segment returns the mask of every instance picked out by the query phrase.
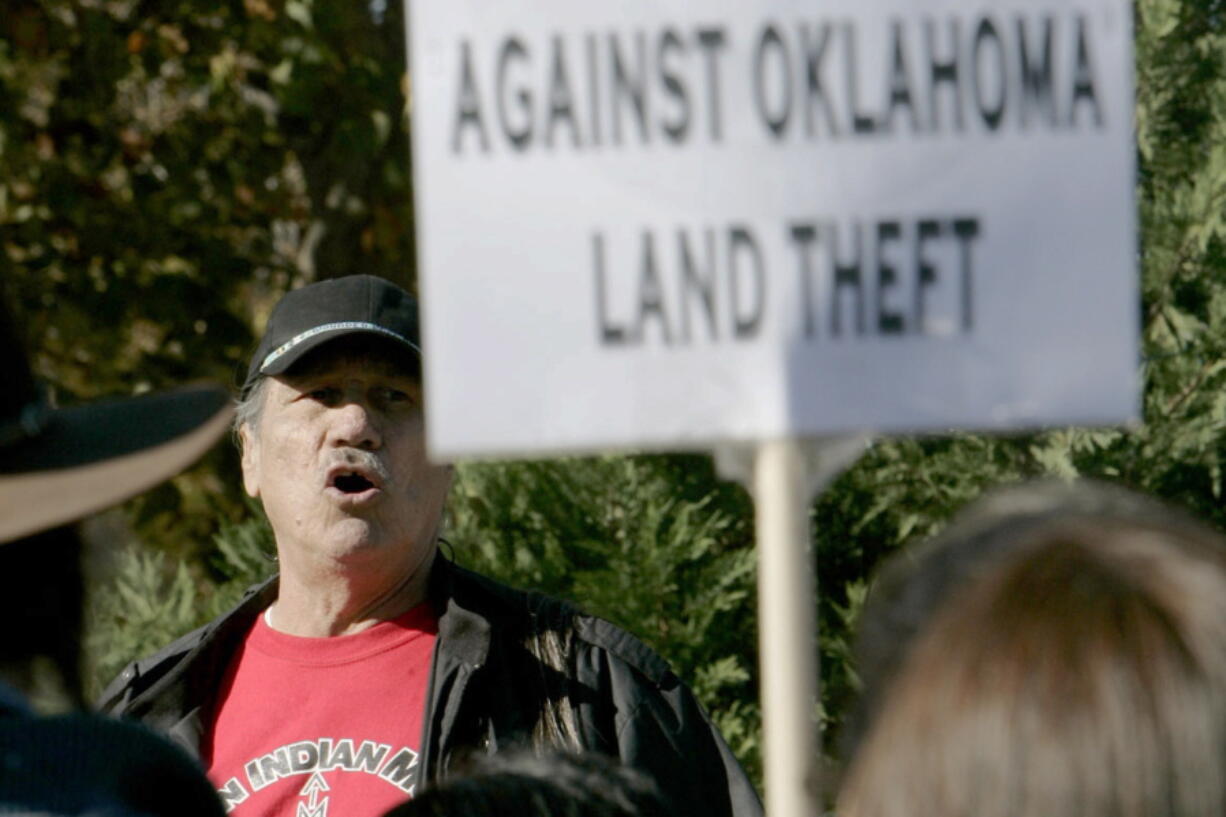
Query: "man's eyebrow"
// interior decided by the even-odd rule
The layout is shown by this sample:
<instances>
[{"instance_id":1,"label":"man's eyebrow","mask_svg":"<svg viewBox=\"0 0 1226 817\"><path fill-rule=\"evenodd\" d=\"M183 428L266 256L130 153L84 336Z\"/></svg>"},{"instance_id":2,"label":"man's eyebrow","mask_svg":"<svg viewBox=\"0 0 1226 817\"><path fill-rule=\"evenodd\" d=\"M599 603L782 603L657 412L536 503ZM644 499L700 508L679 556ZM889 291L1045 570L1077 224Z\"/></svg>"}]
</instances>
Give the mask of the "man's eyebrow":
<instances>
[{"instance_id":1,"label":"man's eyebrow","mask_svg":"<svg viewBox=\"0 0 1226 817\"><path fill-rule=\"evenodd\" d=\"M366 373L391 380L402 381L415 387L420 390L422 386L420 374L389 363L369 363L361 365ZM322 365L320 366L311 366L298 370L292 370L279 376L290 383L295 383L316 380L325 380L335 376L339 376L344 367L340 365Z\"/></svg>"},{"instance_id":2,"label":"man's eyebrow","mask_svg":"<svg viewBox=\"0 0 1226 817\"><path fill-rule=\"evenodd\" d=\"M385 372L384 375L392 378L405 380L419 386L421 385L420 376L415 373L398 370Z\"/></svg>"}]
</instances>

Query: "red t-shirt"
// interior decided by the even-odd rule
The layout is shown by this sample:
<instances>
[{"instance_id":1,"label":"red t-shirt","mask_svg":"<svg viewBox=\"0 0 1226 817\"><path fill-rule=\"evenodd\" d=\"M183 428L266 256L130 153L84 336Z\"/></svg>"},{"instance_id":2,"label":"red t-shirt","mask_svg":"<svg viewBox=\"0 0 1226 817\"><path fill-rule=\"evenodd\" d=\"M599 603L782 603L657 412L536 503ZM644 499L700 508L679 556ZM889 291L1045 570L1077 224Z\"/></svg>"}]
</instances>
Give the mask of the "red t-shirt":
<instances>
[{"instance_id":1,"label":"red t-shirt","mask_svg":"<svg viewBox=\"0 0 1226 817\"><path fill-rule=\"evenodd\" d=\"M203 748L203 761L229 812L240 817L374 817L411 796L416 779L425 699L437 624L429 604L420 605L394 620L379 623L357 634L327 638L303 638L275 631L259 616L230 665Z\"/></svg>"}]
</instances>

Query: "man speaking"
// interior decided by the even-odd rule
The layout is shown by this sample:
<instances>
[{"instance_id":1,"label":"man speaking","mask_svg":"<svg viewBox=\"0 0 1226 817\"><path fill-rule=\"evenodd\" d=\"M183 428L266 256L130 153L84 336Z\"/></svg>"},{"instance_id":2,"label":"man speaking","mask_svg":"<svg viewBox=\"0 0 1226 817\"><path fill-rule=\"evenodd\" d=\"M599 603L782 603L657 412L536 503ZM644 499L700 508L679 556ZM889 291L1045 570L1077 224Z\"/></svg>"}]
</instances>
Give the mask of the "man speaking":
<instances>
[{"instance_id":1,"label":"man speaking","mask_svg":"<svg viewBox=\"0 0 1226 817\"><path fill-rule=\"evenodd\" d=\"M653 776L678 815L759 815L762 807L741 768L690 692L655 653L623 630L553 599L512 589L458 567L440 554L436 545L452 470L426 460L423 428L420 343L416 303L408 293L380 278L355 276L313 284L287 294L274 310L243 385L236 419L245 489L262 502L275 536L280 573L229 613L124 670L104 695L104 708L139 719L173 736L201 757L230 812L238 816L378 815L471 754L534 746L602 752Z\"/></svg>"}]
</instances>

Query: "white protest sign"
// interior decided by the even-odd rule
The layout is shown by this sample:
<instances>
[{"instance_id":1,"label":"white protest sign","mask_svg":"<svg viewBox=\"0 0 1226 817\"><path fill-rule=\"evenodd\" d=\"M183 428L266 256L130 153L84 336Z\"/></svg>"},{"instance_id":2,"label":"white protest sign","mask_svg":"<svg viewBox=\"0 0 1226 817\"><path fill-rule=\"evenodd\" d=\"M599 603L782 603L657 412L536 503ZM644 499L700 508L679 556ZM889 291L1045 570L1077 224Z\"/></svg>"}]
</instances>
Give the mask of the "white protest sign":
<instances>
[{"instance_id":1,"label":"white protest sign","mask_svg":"<svg viewBox=\"0 0 1226 817\"><path fill-rule=\"evenodd\" d=\"M558 0L412 2L410 9L413 153L431 452L437 456L591 450L610 447L680 448L859 429L1015 428L1042 424L1119 422L1138 415L1138 324L1131 85L1131 7L1125 0L962 2L927 0L829 0L825 3L656 0L598 4Z\"/></svg>"}]
</instances>

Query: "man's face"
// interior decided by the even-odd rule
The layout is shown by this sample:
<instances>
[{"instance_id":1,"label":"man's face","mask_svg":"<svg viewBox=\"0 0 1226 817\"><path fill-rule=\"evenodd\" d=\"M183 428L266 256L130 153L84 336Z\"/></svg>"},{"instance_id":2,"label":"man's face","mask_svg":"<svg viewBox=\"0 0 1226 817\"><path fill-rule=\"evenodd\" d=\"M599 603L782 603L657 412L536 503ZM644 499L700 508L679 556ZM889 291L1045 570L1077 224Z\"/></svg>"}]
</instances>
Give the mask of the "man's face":
<instances>
[{"instance_id":1,"label":"man's face","mask_svg":"<svg viewBox=\"0 0 1226 817\"><path fill-rule=\"evenodd\" d=\"M272 378L265 384L263 404L257 428L240 428L243 447L242 466L247 493L260 499L272 526L283 561L298 559L311 568L364 564L412 572L429 560L452 476L449 467L430 465L425 458L420 379L371 345L342 339L324 346L285 375Z\"/></svg>"}]
</instances>

